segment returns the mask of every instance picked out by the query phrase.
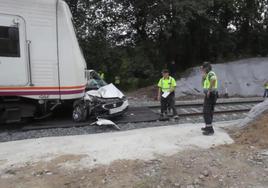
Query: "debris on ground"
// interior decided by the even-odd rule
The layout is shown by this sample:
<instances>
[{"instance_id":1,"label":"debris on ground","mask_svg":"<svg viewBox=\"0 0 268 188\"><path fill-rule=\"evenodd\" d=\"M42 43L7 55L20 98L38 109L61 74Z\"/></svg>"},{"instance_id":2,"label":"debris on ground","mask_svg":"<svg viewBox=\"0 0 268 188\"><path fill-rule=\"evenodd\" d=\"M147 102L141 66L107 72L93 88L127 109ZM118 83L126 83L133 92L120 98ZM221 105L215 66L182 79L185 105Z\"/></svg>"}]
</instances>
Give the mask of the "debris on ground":
<instances>
[{"instance_id":1,"label":"debris on ground","mask_svg":"<svg viewBox=\"0 0 268 188\"><path fill-rule=\"evenodd\" d=\"M118 130L120 130L120 127L116 124L110 120L101 118L97 118L97 121L92 123L91 124L91 125L106 126L111 126Z\"/></svg>"}]
</instances>

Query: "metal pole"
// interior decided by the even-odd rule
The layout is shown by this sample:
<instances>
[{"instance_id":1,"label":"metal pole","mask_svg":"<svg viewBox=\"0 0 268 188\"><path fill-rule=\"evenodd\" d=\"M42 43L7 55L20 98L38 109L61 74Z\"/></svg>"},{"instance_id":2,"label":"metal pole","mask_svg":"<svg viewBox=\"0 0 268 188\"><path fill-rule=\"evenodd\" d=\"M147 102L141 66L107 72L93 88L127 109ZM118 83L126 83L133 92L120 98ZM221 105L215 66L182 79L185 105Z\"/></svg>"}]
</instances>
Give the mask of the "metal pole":
<instances>
[{"instance_id":1,"label":"metal pole","mask_svg":"<svg viewBox=\"0 0 268 188\"><path fill-rule=\"evenodd\" d=\"M30 53L31 47L31 41L29 40L27 40L28 54L29 68L29 80L30 78L29 83L30 86L34 86L33 82L32 81L32 74L31 59L31 51Z\"/></svg>"}]
</instances>

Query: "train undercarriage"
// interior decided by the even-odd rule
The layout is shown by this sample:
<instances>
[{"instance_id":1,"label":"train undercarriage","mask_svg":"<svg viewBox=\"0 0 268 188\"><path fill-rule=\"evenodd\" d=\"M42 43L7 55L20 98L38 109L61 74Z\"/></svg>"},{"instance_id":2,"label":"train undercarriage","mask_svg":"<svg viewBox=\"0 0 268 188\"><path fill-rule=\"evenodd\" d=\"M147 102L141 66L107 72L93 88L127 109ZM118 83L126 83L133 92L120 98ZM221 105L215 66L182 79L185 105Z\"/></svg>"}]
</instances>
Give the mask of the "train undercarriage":
<instances>
[{"instance_id":1,"label":"train undercarriage","mask_svg":"<svg viewBox=\"0 0 268 188\"><path fill-rule=\"evenodd\" d=\"M5 124L18 123L25 122L36 119L43 119L51 115L53 110L60 104L60 100L54 100L50 101L46 100L42 100L36 101L38 100L29 99L21 97L15 97L11 96L13 97L0 97L0 122L1 124Z\"/></svg>"}]
</instances>

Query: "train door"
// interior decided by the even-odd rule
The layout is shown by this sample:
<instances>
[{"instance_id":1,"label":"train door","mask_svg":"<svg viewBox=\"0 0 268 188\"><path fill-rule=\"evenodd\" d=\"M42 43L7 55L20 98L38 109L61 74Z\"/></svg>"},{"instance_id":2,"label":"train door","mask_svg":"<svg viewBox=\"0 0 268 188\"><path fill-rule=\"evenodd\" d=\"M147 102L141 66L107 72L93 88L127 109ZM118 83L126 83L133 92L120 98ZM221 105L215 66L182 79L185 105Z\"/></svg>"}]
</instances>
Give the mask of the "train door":
<instances>
[{"instance_id":1,"label":"train door","mask_svg":"<svg viewBox=\"0 0 268 188\"><path fill-rule=\"evenodd\" d=\"M17 16L1 14L0 12L0 86L23 86L27 85L29 81L28 68L27 52L26 35L26 24L23 18Z\"/></svg>"}]
</instances>

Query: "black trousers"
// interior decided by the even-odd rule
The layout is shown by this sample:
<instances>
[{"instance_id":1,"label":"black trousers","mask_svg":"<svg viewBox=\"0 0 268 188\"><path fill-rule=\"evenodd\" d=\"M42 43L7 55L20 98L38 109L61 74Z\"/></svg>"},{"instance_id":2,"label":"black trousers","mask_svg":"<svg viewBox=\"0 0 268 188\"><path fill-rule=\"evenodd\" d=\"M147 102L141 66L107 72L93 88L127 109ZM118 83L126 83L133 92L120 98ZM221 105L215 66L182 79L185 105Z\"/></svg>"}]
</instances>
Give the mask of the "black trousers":
<instances>
[{"instance_id":1,"label":"black trousers","mask_svg":"<svg viewBox=\"0 0 268 188\"><path fill-rule=\"evenodd\" d=\"M265 89L264 93L263 98L267 97L268 99L268 89Z\"/></svg>"},{"instance_id":2,"label":"black trousers","mask_svg":"<svg viewBox=\"0 0 268 188\"><path fill-rule=\"evenodd\" d=\"M177 111L175 105L175 92L172 92L172 94L171 92L167 98L165 98L161 96L161 114L166 113L167 113L168 108L171 108L173 112L173 115L177 115Z\"/></svg>"},{"instance_id":3,"label":"black trousers","mask_svg":"<svg viewBox=\"0 0 268 188\"><path fill-rule=\"evenodd\" d=\"M213 116L214 110L218 96L218 93L216 92L211 92L209 97L205 96L204 100L203 109L203 114L204 120L206 125L211 125L213 121Z\"/></svg>"}]
</instances>

